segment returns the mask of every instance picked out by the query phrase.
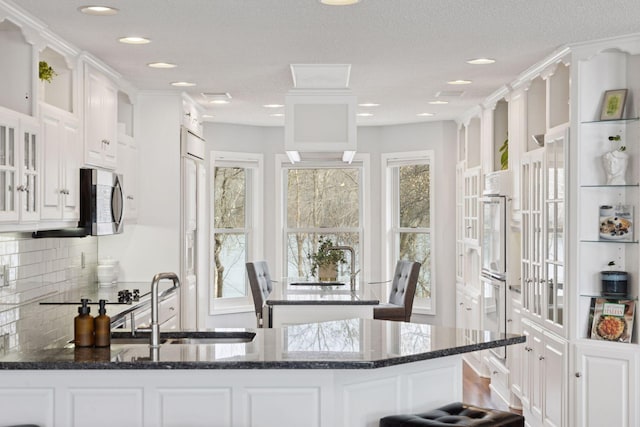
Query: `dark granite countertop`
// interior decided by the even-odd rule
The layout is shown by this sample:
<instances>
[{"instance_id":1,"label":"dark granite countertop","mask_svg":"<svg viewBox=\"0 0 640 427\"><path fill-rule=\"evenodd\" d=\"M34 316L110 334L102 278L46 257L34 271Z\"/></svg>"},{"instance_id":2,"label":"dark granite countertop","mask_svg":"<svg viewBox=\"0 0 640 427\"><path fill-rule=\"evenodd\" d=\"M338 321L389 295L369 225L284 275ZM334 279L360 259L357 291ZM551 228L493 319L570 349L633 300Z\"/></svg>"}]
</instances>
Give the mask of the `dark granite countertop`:
<instances>
[{"instance_id":1,"label":"dark granite countertop","mask_svg":"<svg viewBox=\"0 0 640 427\"><path fill-rule=\"evenodd\" d=\"M164 343L154 355L145 339L139 344L113 344L109 349L73 348L72 344L54 346L24 351L14 351L0 358L0 370L116 369L363 369L373 369L431 359L524 342L525 336L500 335L485 331L473 331L421 324L359 319L344 320L289 326L282 328L253 330L249 329L217 330L201 332L199 336L220 339L225 342L212 343L208 340L201 344L182 344L174 339L186 334L178 332L163 334Z\"/></svg>"}]
</instances>

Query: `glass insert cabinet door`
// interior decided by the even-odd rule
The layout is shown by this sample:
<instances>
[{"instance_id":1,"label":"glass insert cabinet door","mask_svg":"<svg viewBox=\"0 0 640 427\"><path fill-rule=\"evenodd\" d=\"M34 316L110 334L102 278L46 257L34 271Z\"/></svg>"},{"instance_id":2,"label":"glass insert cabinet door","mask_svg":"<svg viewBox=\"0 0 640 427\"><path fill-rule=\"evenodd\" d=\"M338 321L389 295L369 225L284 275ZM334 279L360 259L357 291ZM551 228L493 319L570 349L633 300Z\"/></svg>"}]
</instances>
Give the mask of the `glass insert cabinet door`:
<instances>
[{"instance_id":1,"label":"glass insert cabinet door","mask_svg":"<svg viewBox=\"0 0 640 427\"><path fill-rule=\"evenodd\" d=\"M18 171L17 152L18 127L17 122L13 123L9 120L4 120L0 116L0 187L1 191L0 196L0 220L18 220L16 180Z\"/></svg>"},{"instance_id":2,"label":"glass insert cabinet door","mask_svg":"<svg viewBox=\"0 0 640 427\"><path fill-rule=\"evenodd\" d=\"M40 190L38 181L39 169L39 163L38 137L36 133L29 130L22 131L22 145L23 149L22 158L22 169L20 182L17 188L19 194L21 211L23 220L38 220L38 199Z\"/></svg>"},{"instance_id":3,"label":"glass insert cabinet door","mask_svg":"<svg viewBox=\"0 0 640 427\"><path fill-rule=\"evenodd\" d=\"M568 131L563 131L556 134L548 135L545 145L545 218L546 222L545 231L545 255L544 259L546 279L546 320L557 326L562 327L565 323L565 279L564 274L565 252L565 187L564 146Z\"/></svg>"}]
</instances>

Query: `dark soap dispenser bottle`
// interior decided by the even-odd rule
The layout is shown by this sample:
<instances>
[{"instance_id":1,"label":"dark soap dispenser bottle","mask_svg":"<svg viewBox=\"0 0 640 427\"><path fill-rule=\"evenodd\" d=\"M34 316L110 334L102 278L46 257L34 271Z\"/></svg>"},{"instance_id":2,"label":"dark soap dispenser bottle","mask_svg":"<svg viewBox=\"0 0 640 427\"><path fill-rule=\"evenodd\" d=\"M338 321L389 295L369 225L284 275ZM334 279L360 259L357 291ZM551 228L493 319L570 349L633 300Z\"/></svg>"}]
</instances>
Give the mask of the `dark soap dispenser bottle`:
<instances>
[{"instance_id":1,"label":"dark soap dispenser bottle","mask_svg":"<svg viewBox=\"0 0 640 427\"><path fill-rule=\"evenodd\" d=\"M88 305L89 299L81 299L82 306L78 308L78 314L74 319L74 342L76 347L93 347L95 342L94 329L94 320L90 313L90 308Z\"/></svg>"},{"instance_id":2,"label":"dark soap dispenser bottle","mask_svg":"<svg viewBox=\"0 0 640 427\"><path fill-rule=\"evenodd\" d=\"M110 347L110 317L106 313L106 300L102 299L99 302L99 315L95 317L94 324L95 322L95 347Z\"/></svg>"}]
</instances>

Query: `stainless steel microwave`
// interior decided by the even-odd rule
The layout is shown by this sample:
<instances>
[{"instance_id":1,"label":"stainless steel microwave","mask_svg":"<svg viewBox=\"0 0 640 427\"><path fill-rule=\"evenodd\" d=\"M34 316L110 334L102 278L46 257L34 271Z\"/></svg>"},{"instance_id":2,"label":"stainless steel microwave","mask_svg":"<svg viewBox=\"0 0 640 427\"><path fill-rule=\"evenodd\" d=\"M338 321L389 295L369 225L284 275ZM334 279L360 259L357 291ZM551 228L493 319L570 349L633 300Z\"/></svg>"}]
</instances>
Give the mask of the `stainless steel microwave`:
<instances>
[{"instance_id":1,"label":"stainless steel microwave","mask_svg":"<svg viewBox=\"0 0 640 427\"><path fill-rule=\"evenodd\" d=\"M80 220L78 226L84 229L87 235L99 236L106 235L123 233L124 211L124 195L122 185L122 175L106 170L91 168L80 168Z\"/></svg>"}]
</instances>

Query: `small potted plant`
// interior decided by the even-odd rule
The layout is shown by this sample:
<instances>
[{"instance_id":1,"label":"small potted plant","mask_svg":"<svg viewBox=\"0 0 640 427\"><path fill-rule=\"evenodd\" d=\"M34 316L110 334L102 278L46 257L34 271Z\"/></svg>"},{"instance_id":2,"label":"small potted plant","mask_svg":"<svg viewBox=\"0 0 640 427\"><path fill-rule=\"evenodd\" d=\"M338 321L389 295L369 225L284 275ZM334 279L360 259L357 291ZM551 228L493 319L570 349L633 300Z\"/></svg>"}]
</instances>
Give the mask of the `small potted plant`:
<instances>
[{"instance_id":1,"label":"small potted plant","mask_svg":"<svg viewBox=\"0 0 640 427\"><path fill-rule=\"evenodd\" d=\"M45 61L39 61L39 78L41 81L45 81L49 83L53 82L52 81L53 77L57 76L57 74L53 68Z\"/></svg>"},{"instance_id":2,"label":"small potted plant","mask_svg":"<svg viewBox=\"0 0 640 427\"><path fill-rule=\"evenodd\" d=\"M338 264L342 264L346 263L344 252L340 250L330 249L335 246L333 242L329 237L320 236L318 243L318 248L316 252L312 254L308 254L307 257L311 262L311 274L318 277L319 281L335 281L337 278L337 272Z\"/></svg>"}]
</instances>

